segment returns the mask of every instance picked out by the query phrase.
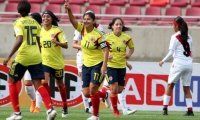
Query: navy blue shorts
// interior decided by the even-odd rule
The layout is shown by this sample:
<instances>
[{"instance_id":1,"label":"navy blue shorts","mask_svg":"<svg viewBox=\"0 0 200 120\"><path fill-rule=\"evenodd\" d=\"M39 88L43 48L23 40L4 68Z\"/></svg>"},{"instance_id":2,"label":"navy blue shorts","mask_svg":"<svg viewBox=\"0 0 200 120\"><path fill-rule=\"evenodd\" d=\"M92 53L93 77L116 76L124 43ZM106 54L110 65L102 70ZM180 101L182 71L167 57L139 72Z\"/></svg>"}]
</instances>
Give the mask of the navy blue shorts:
<instances>
[{"instance_id":1,"label":"navy blue shorts","mask_svg":"<svg viewBox=\"0 0 200 120\"><path fill-rule=\"evenodd\" d=\"M127 68L115 68L107 67L107 77L106 77L108 81L109 84L111 84L115 82L118 82L119 87L120 86L124 86L125 81L126 69Z\"/></svg>"},{"instance_id":2,"label":"navy blue shorts","mask_svg":"<svg viewBox=\"0 0 200 120\"><path fill-rule=\"evenodd\" d=\"M21 80L24 75L27 69L29 71L31 76L32 80L35 79L44 79L44 76L43 67L41 63L34 65L27 66L23 66L23 65L17 62L13 61L9 72L9 76L13 78L15 80Z\"/></svg>"},{"instance_id":3,"label":"navy blue shorts","mask_svg":"<svg viewBox=\"0 0 200 120\"><path fill-rule=\"evenodd\" d=\"M51 75L58 80L63 80L63 78L64 70L62 69L55 69L45 65L43 65L43 68L44 72L47 72Z\"/></svg>"},{"instance_id":4,"label":"navy blue shorts","mask_svg":"<svg viewBox=\"0 0 200 120\"><path fill-rule=\"evenodd\" d=\"M105 75L101 75L100 70L101 70L102 64L104 62L102 62L96 65L91 67L87 67L84 65L83 64L82 71L82 82L83 80L82 88L89 87L90 83L92 83L96 84L100 86L104 78L103 76Z\"/></svg>"}]
</instances>

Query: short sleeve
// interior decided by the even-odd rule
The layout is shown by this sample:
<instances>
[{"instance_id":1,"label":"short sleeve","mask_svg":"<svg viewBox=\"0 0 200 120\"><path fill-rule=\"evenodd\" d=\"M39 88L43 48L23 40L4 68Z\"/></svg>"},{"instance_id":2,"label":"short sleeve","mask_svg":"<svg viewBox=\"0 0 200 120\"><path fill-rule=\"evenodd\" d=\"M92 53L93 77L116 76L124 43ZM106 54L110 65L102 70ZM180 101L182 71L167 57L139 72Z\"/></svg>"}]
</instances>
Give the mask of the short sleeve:
<instances>
[{"instance_id":1,"label":"short sleeve","mask_svg":"<svg viewBox=\"0 0 200 120\"><path fill-rule=\"evenodd\" d=\"M79 41L80 39L81 41L81 33L76 30L75 29L74 34L73 40Z\"/></svg>"},{"instance_id":2,"label":"short sleeve","mask_svg":"<svg viewBox=\"0 0 200 120\"><path fill-rule=\"evenodd\" d=\"M101 24L98 24L100 25L96 28L101 32L104 33L103 28Z\"/></svg>"},{"instance_id":3,"label":"short sleeve","mask_svg":"<svg viewBox=\"0 0 200 120\"><path fill-rule=\"evenodd\" d=\"M68 41L66 36L64 32L62 31L58 36L59 41L62 43L67 43Z\"/></svg>"},{"instance_id":4,"label":"short sleeve","mask_svg":"<svg viewBox=\"0 0 200 120\"><path fill-rule=\"evenodd\" d=\"M83 28L84 30L84 25L82 23L78 22L78 25L76 29L78 32L82 32Z\"/></svg>"},{"instance_id":5,"label":"short sleeve","mask_svg":"<svg viewBox=\"0 0 200 120\"><path fill-rule=\"evenodd\" d=\"M23 35L23 30L22 26L17 23L14 25L14 32L16 37L20 35L24 36Z\"/></svg>"},{"instance_id":6,"label":"short sleeve","mask_svg":"<svg viewBox=\"0 0 200 120\"><path fill-rule=\"evenodd\" d=\"M127 47L128 45L129 49L134 48L134 44L132 38L130 38L127 42Z\"/></svg>"}]
</instances>

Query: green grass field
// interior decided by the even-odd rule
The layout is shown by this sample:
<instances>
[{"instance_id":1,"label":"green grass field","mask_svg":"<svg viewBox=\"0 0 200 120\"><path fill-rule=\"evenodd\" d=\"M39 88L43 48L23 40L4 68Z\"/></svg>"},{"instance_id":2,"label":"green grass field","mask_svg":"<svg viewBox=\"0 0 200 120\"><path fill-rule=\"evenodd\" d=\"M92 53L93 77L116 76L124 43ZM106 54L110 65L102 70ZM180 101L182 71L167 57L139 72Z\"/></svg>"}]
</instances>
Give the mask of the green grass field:
<instances>
[{"instance_id":1,"label":"green grass field","mask_svg":"<svg viewBox=\"0 0 200 120\"><path fill-rule=\"evenodd\" d=\"M169 111L169 115L167 116L162 116L160 111L138 111L133 115L116 117L113 116L112 110L106 109L100 109L100 119L103 120L199 120L200 118L200 113L198 112L194 112L195 116L192 117L182 116L185 112L179 112ZM70 120L86 120L91 115L83 113L83 108L70 108L69 110L69 114L67 118L62 118L61 115L61 108L54 108L56 109L58 114L57 115L56 120L65 120L63 119ZM21 107L22 114L23 118L23 120L46 120L46 111L43 106L40 113L38 114L34 114L29 112L29 108L27 107ZM0 107L0 120L4 120L11 115L13 110L12 109L11 107Z\"/></svg>"}]
</instances>

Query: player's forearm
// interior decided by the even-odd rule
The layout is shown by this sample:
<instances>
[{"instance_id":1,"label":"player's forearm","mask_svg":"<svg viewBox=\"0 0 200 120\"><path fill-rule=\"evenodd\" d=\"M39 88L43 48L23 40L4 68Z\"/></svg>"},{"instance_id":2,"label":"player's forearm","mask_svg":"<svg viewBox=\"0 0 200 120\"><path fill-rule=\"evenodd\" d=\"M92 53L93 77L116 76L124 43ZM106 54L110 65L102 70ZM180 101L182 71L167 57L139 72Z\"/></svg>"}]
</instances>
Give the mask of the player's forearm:
<instances>
[{"instance_id":1,"label":"player's forearm","mask_svg":"<svg viewBox=\"0 0 200 120\"><path fill-rule=\"evenodd\" d=\"M71 9L68 9L68 16L70 21L75 29L77 29L78 23L74 17L73 13L72 13Z\"/></svg>"},{"instance_id":2,"label":"player's forearm","mask_svg":"<svg viewBox=\"0 0 200 120\"><path fill-rule=\"evenodd\" d=\"M66 43L59 43L57 44L63 48L67 49L68 48L68 44Z\"/></svg>"},{"instance_id":3,"label":"player's forearm","mask_svg":"<svg viewBox=\"0 0 200 120\"><path fill-rule=\"evenodd\" d=\"M107 47L103 49L104 53L104 55L103 66L107 67L107 64L109 52L108 47Z\"/></svg>"},{"instance_id":4,"label":"player's forearm","mask_svg":"<svg viewBox=\"0 0 200 120\"><path fill-rule=\"evenodd\" d=\"M134 48L130 48L132 49L129 49L128 55L131 56L133 54L134 50Z\"/></svg>"},{"instance_id":5,"label":"player's forearm","mask_svg":"<svg viewBox=\"0 0 200 120\"><path fill-rule=\"evenodd\" d=\"M73 44L72 46L74 47L72 48L81 49L81 46L78 44Z\"/></svg>"}]
</instances>

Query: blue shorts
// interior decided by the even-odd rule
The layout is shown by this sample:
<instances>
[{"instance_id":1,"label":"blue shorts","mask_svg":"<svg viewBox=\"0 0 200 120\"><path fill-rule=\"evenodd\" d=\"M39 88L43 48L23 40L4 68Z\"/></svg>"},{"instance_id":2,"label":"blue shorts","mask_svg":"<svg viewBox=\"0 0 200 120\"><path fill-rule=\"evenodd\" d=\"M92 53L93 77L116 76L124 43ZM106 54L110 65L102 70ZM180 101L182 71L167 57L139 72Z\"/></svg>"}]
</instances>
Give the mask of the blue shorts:
<instances>
[{"instance_id":1,"label":"blue shorts","mask_svg":"<svg viewBox=\"0 0 200 120\"><path fill-rule=\"evenodd\" d=\"M118 82L119 87L120 86L124 86L125 81L126 69L127 68L115 68L107 67L107 77L106 77L108 81L109 85L110 84L117 82Z\"/></svg>"},{"instance_id":2,"label":"blue shorts","mask_svg":"<svg viewBox=\"0 0 200 120\"><path fill-rule=\"evenodd\" d=\"M47 72L51 75L58 80L63 80L63 78L64 70L62 69L55 69L45 65L43 65L43 68L44 72Z\"/></svg>"},{"instance_id":3,"label":"blue shorts","mask_svg":"<svg viewBox=\"0 0 200 120\"><path fill-rule=\"evenodd\" d=\"M83 64L82 71L82 82L83 80L82 88L89 87L90 83L92 83L96 84L100 86L104 78L103 76L105 75L101 75L100 70L101 70L102 64L104 62L102 62L96 65L91 67L87 67L84 65Z\"/></svg>"},{"instance_id":4,"label":"blue shorts","mask_svg":"<svg viewBox=\"0 0 200 120\"><path fill-rule=\"evenodd\" d=\"M43 67L41 63L34 65L27 66L23 66L23 65L17 62L13 61L9 72L9 76L13 78L15 80L21 80L24 75L27 69L29 71L31 76L32 80L37 79L44 79L44 76Z\"/></svg>"}]
</instances>

